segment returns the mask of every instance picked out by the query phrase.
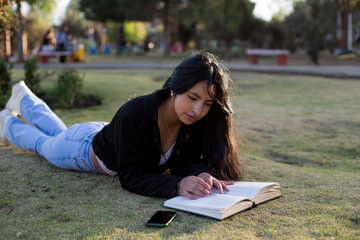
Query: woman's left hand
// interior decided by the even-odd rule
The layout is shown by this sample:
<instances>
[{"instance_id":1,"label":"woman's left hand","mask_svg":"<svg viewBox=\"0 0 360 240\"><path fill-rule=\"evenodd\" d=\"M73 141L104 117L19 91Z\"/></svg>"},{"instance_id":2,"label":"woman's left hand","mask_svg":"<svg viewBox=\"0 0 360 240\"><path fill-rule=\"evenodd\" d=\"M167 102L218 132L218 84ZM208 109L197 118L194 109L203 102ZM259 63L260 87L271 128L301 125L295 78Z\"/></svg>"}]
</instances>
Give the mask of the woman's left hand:
<instances>
[{"instance_id":1,"label":"woman's left hand","mask_svg":"<svg viewBox=\"0 0 360 240\"><path fill-rule=\"evenodd\" d=\"M202 173L200 173L197 177L201 178L202 179L208 184L209 184L211 188L214 187L216 187L219 191L222 195L223 194L223 190L229 191L229 187L228 189L227 185L232 185L235 183L230 181L225 181L219 180L214 177L210 174L205 172Z\"/></svg>"}]
</instances>

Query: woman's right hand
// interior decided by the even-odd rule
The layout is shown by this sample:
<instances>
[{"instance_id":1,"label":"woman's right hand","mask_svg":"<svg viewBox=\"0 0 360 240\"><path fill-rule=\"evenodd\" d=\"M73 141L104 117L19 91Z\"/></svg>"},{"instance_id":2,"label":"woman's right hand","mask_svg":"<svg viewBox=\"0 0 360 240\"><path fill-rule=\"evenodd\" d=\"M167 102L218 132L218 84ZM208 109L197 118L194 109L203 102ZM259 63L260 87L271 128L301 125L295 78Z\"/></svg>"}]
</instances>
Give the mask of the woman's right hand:
<instances>
[{"instance_id":1,"label":"woman's right hand","mask_svg":"<svg viewBox=\"0 0 360 240\"><path fill-rule=\"evenodd\" d=\"M209 195L211 193L210 190L211 188L209 184L207 183L201 178L194 176L189 176L184 178L179 182L178 191L178 195L181 195L186 197L190 199L195 199Z\"/></svg>"}]
</instances>

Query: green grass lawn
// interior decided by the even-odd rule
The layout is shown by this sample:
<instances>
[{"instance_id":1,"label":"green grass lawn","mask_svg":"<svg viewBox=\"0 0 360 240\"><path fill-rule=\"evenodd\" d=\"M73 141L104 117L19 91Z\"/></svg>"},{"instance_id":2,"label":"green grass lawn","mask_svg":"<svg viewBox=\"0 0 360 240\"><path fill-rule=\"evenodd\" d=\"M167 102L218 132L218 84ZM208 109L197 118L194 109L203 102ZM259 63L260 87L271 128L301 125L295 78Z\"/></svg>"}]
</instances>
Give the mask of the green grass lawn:
<instances>
[{"instance_id":1,"label":"green grass lawn","mask_svg":"<svg viewBox=\"0 0 360 240\"><path fill-rule=\"evenodd\" d=\"M360 113L360 81L296 76L241 73L233 73L232 100L235 113L234 118L239 152L243 160L244 181L277 181L281 183L283 196L221 221L181 212L169 227L162 229L144 227L144 222L157 210L166 209L161 206L165 199L145 197L128 192L122 189L118 180L111 182L111 177L58 169L34 154L8 146L0 145L0 219L1 239L164 239L168 238L183 239L359 239L360 235ZM85 70L84 92L99 95L104 100L102 105L79 110L60 110L56 111L68 126L78 122L102 120L110 121L117 109L128 99L154 90L160 87L170 74L170 70L114 70ZM42 82L43 89L51 89L56 81L55 77ZM23 75L22 70L14 70L13 79L18 79Z\"/></svg>"}]
</instances>

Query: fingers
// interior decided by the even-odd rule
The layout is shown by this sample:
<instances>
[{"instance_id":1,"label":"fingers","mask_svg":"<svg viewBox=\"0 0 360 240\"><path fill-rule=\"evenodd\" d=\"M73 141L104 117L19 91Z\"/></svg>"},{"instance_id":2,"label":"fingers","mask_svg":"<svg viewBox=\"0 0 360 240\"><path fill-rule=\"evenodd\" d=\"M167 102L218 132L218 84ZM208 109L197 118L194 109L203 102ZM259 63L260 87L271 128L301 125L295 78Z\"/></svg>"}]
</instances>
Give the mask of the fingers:
<instances>
[{"instance_id":1,"label":"fingers","mask_svg":"<svg viewBox=\"0 0 360 240\"><path fill-rule=\"evenodd\" d=\"M181 180L179 186L178 191L179 195L181 195L189 198L192 199L205 196L210 194L210 186L202 179L194 176L190 176Z\"/></svg>"},{"instance_id":2,"label":"fingers","mask_svg":"<svg viewBox=\"0 0 360 240\"><path fill-rule=\"evenodd\" d=\"M213 177L208 173L202 172L204 173L198 174L200 175L196 176L202 179L211 187L213 186L212 179Z\"/></svg>"},{"instance_id":3,"label":"fingers","mask_svg":"<svg viewBox=\"0 0 360 240\"><path fill-rule=\"evenodd\" d=\"M229 185L233 185L233 183L232 182L224 181L220 181L214 178L213 183L214 186L218 189L220 194L223 194L223 190L227 191L231 190L226 186ZM231 184L228 184L229 183Z\"/></svg>"},{"instance_id":4,"label":"fingers","mask_svg":"<svg viewBox=\"0 0 360 240\"><path fill-rule=\"evenodd\" d=\"M235 183L231 181L220 181L222 182L226 185L234 185Z\"/></svg>"},{"instance_id":5,"label":"fingers","mask_svg":"<svg viewBox=\"0 0 360 240\"><path fill-rule=\"evenodd\" d=\"M197 198L206 196L210 194L211 194L211 188L213 187L217 188L220 194L223 194L225 189L225 191L229 191L230 190L227 185L234 185L234 182L230 181L222 181L215 178L209 174L207 173L201 173L197 177L193 176L189 176L181 180L179 186L178 190L178 194L186 197L190 199L197 199Z\"/></svg>"},{"instance_id":6,"label":"fingers","mask_svg":"<svg viewBox=\"0 0 360 240\"><path fill-rule=\"evenodd\" d=\"M229 191L229 188L225 185L232 185L235 183L231 181L222 181L217 179L208 173L204 173L206 172L200 174L197 176L203 179L203 180L209 184L212 189L213 186L219 190L219 193L223 194L223 190Z\"/></svg>"},{"instance_id":7,"label":"fingers","mask_svg":"<svg viewBox=\"0 0 360 240\"><path fill-rule=\"evenodd\" d=\"M226 186L229 185L234 185L234 182L230 181L221 181L223 188L224 189L227 191L231 190Z\"/></svg>"},{"instance_id":8,"label":"fingers","mask_svg":"<svg viewBox=\"0 0 360 240\"><path fill-rule=\"evenodd\" d=\"M229 185L234 185L234 182L230 181L225 181L219 180L213 177L211 178L212 182L211 186L212 185L218 189L220 194L223 194L223 190L227 191L231 190L226 186Z\"/></svg>"},{"instance_id":9,"label":"fingers","mask_svg":"<svg viewBox=\"0 0 360 240\"><path fill-rule=\"evenodd\" d=\"M181 195L190 199L196 199L200 197L202 197L188 192L185 192L184 195Z\"/></svg>"}]
</instances>

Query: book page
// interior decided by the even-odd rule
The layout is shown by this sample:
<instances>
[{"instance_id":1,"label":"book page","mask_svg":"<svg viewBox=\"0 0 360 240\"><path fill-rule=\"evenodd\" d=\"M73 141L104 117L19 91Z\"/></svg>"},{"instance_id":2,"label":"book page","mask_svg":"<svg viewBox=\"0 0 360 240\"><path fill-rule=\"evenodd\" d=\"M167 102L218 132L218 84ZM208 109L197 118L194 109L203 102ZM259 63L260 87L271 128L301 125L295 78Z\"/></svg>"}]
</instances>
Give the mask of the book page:
<instances>
[{"instance_id":1,"label":"book page","mask_svg":"<svg viewBox=\"0 0 360 240\"><path fill-rule=\"evenodd\" d=\"M270 189L273 187L278 186L278 183L272 182L235 182L235 184L233 185L228 185L229 190L231 191L224 191L224 194L227 195L238 196L242 197L249 198L254 201L256 194L264 188L268 188ZM217 189L213 188L212 190L215 194L219 192Z\"/></svg>"},{"instance_id":2,"label":"book page","mask_svg":"<svg viewBox=\"0 0 360 240\"><path fill-rule=\"evenodd\" d=\"M218 189L214 188L210 191L213 191L210 195L193 200L180 196L175 197L164 202L165 207L173 208L211 217L218 219L222 219L250 207L255 203L259 203L281 195L280 191L277 189L280 187L278 183L274 182L235 182L234 185L228 185L230 191L224 191L224 195L219 193Z\"/></svg>"},{"instance_id":3,"label":"book page","mask_svg":"<svg viewBox=\"0 0 360 240\"><path fill-rule=\"evenodd\" d=\"M216 210L222 210L227 208L241 201L246 200L247 200L247 198L236 196L224 195L226 194L223 194L213 193L209 195L204 197L192 200L182 196L179 196L166 201L164 206L175 206L179 207L181 206L185 206L193 208L207 209Z\"/></svg>"}]
</instances>

